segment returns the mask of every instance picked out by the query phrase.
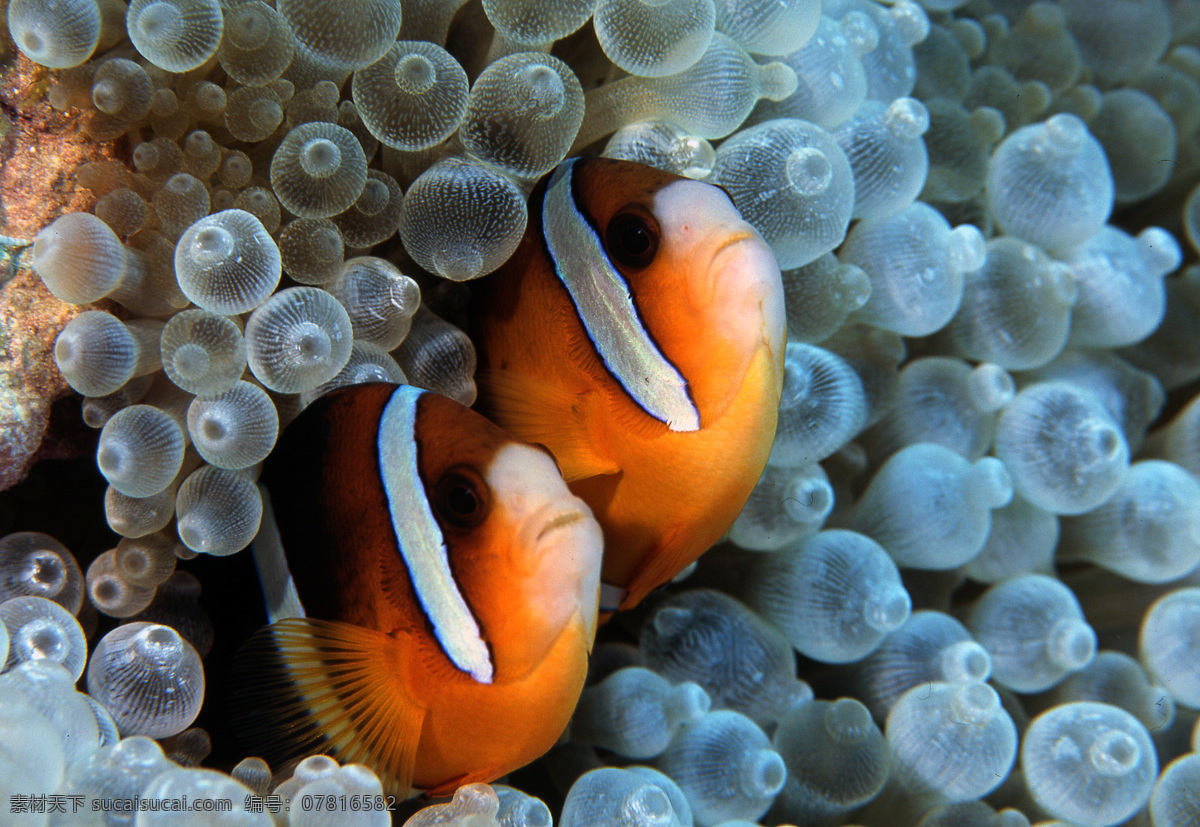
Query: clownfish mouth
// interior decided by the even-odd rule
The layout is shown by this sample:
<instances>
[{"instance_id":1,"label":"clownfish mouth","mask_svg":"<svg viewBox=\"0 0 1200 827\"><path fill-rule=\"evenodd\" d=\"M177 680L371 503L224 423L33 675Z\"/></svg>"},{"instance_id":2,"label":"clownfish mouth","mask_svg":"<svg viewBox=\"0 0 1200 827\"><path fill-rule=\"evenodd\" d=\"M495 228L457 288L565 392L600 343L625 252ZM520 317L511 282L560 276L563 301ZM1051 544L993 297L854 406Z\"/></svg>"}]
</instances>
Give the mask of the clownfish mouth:
<instances>
[{"instance_id":1,"label":"clownfish mouth","mask_svg":"<svg viewBox=\"0 0 1200 827\"><path fill-rule=\"evenodd\" d=\"M753 228L741 221L732 226L724 225L703 243L698 244L691 260L694 277L689 280L689 297L696 307L728 307L728 300L751 293L759 296L770 289L766 286L771 279L779 280L779 271L773 253Z\"/></svg>"},{"instance_id":2,"label":"clownfish mouth","mask_svg":"<svg viewBox=\"0 0 1200 827\"><path fill-rule=\"evenodd\" d=\"M536 592L541 612L548 618L556 618L559 623L576 616L583 619L589 639L594 638L599 589L600 568L604 544L602 531L585 502L573 496L550 499L536 509L525 521L525 536L532 538L533 564L536 570Z\"/></svg>"},{"instance_id":3,"label":"clownfish mouth","mask_svg":"<svg viewBox=\"0 0 1200 827\"><path fill-rule=\"evenodd\" d=\"M761 241L757 233L747 225L747 231L731 230L727 227L722 227L696 246L690 266L696 273L707 273L707 289L711 292L715 287L716 279L729 264L726 259L740 255L740 248L748 242Z\"/></svg>"},{"instance_id":4,"label":"clownfish mouth","mask_svg":"<svg viewBox=\"0 0 1200 827\"><path fill-rule=\"evenodd\" d=\"M711 254L711 258L715 262L720 256L731 248L746 242L755 242L762 243L761 237L753 228L745 231L733 233L715 248Z\"/></svg>"},{"instance_id":5,"label":"clownfish mouth","mask_svg":"<svg viewBox=\"0 0 1200 827\"><path fill-rule=\"evenodd\" d=\"M562 575L568 569L588 570L595 565L597 578L599 562L603 547L603 536L589 508L582 499L569 495L546 500L524 520L522 532L539 562L554 559Z\"/></svg>"},{"instance_id":6,"label":"clownfish mouth","mask_svg":"<svg viewBox=\"0 0 1200 827\"><path fill-rule=\"evenodd\" d=\"M581 502L577 500L573 502L561 503L551 503L539 511L539 518L544 510L558 511L549 515L538 531L535 537L535 544L540 546L547 536L551 535L563 528L571 526L588 519L590 515L584 510L580 508Z\"/></svg>"},{"instance_id":7,"label":"clownfish mouth","mask_svg":"<svg viewBox=\"0 0 1200 827\"><path fill-rule=\"evenodd\" d=\"M784 311L780 270L773 252L752 227L748 232L732 233L712 253L709 275L714 304L723 309L723 320L733 323L735 329L746 331L762 331L760 340L770 343L781 341L784 336Z\"/></svg>"},{"instance_id":8,"label":"clownfish mouth","mask_svg":"<svg viewBox=\"0 0 1200 827\"><path fill-rule=\"evenodd\" d=\"M730 234L711 254L710 270L714 272L717 278L733 274L743 283L761 283L779 271L774 255L758 233L751 228L747 231Z\"/></svg>"}]
</instances>

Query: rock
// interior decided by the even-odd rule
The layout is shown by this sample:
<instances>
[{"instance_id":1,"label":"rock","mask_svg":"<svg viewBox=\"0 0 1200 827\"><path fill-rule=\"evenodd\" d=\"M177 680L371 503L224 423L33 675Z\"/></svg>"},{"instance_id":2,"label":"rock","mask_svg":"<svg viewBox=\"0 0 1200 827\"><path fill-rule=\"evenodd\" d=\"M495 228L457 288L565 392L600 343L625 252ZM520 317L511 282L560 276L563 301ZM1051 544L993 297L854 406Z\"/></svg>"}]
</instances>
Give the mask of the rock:
<instances>
[{"instance_id":1,"label":"rock","mask_svg":"<svg viewBox=\"0 0 1200 827\"><path fill-rule=\"evenodd\" d=\"M22 244L31 241L39 229L64 212L88 210L95 201L93 194L74 182L73 171L84 162L120 157L116 142L97 144L84 138L78 113L55 112L45 100L47 71L20 55L0 76L0 231L6 238L0 238L0 491L23 479L46 432L51 402L70 392L54 364L52 349L59 332L70 319L87 308L64 304L50 295L40 279L21 262L29 257Z\"/></svg>"}]
</instances>

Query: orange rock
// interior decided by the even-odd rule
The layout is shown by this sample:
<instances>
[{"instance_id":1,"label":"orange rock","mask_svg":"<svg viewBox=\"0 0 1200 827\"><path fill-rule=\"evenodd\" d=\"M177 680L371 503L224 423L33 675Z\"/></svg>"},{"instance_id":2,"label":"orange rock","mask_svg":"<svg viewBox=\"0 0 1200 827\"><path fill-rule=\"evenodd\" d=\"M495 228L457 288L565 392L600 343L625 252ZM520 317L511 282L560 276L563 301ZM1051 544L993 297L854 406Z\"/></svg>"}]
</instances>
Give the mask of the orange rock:
<instances>
[{"instance_id":1,"label":"orange rock","mask_svg":"<svg viewBox=\"0 0 1200 827\"><path fill-rule=\"evenodd\" d=\"M9 239L0 239L0 491L22 480L46 431L50 404L70 391L57 370L52 352L58 333L69 320L87 307L67 305L54 298L27 265L28 252L19 250L20 240L31 241L40 229L62 213L90 209L95 200L91 192L75 184L74 169L86 162L120 157L115 142L99 145L84 138L78 113L55 112L45 100L48 72L21 55L0 73L0 129L8 128L0 141L0 232Z\"/></svg>"}]
</instances>

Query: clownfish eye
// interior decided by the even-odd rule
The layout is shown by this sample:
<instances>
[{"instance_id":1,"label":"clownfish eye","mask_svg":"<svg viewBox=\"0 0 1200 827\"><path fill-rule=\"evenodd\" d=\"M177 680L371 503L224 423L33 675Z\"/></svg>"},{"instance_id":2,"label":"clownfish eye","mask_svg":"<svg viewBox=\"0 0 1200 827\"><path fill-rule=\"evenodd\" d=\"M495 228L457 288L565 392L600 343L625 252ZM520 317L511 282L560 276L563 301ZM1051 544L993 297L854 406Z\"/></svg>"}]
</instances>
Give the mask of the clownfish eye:
<instances>
[{"instance_id":1,"label":"clownfish eye","mask_svg":"<svg viewBox=\"0 0 1200 827\"><path fill-rule=\"evenodd\" d=\"M463 469L451 469L440 477L435 487L432 505L438 517L451 526L462 529L470 529L482 523L488 512L488 501L484 484L474 473Z\"/></svg>"},{"instance_id":2,"label":"clownfish eye","mask_svg":"<svg viewBox=\"0 0 1200 827\"><path fill-rule=\"evenodd\" d=\"M605 246L610 257L619 265L632 268L641 268L652 262L658 249L658 227L647 217L635 212L620 212L609 221L605 233Z\"/></svg>"}]
</instances>

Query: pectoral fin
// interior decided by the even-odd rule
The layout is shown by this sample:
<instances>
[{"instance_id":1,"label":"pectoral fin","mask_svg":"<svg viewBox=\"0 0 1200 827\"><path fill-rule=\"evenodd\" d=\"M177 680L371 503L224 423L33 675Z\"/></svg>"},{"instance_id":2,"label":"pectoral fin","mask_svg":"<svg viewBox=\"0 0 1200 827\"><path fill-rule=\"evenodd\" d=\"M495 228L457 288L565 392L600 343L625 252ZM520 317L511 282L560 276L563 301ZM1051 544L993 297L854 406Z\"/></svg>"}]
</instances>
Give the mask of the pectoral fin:
<instances>
[{"instance_id":1,"label":"pectoral fin","mask_svg":"<svg viewBox=\"0 0 1200 827\"><path fill-rule=\"evenodd\" d=\"M413 696L403 681L408 653L402 641L380 632L343 623L292 618L262 628L239 650L234 663L235 688L232 700L235 722L245 749L274 765L303 754L329 753L342 763L363 763L375 770L387 792L407 797L411 793L415 763L426 707Z\"/></svg>"},{"instance_id":2,"label":"pectoral fin","mask_svg":"<svg viewBox=\"0 0 1200 827\"><path fill-rule=\"evenodd\" d=\"M668 531L661 540L646 556L626 587L627 593L620 605L621 612L633 608L653 590L669 581L696 559L708 546L702 548L697 552L690 532L687 527L677 525Z\"/></svg>"},{"instance_id":3,"label":"pectoral fin","mask_svg":"<svg viewBox=\"0 0 1200 827\"><path fill-rule=\"evenodd\" d=\"M502 427L524 440L546 446L554 456L567 482L589 477L619 473L620 469L615 459L605 451L607 441L596 429L596 424L602 420L604 414L595 410L595 406L601 403L598 392L577 393L530 377L503 370L481 371L476 378L484 403L482 411Z\"/></svg>"}]
</instances>

